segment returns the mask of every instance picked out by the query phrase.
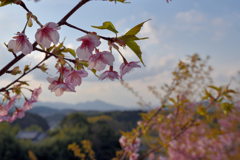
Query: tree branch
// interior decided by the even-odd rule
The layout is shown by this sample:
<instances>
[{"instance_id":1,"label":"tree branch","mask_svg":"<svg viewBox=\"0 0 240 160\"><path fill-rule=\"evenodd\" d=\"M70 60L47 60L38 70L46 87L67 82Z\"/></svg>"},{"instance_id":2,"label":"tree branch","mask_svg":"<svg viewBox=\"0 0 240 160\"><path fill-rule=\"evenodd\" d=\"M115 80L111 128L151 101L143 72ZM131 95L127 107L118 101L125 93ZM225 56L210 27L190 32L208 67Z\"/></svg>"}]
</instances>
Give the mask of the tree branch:
<instances>
[{"instance_id":1,"label":"tree branch","mask_svg":"<svg viewBox=\"0 0 240 160\"><path fill-rule=\"evenodd\" d=\"M86 3L90 1L91 0L81 0L72 10L68 12L69 13L65 15L58 23L59 26L63 25L71 15L75 12L82 6Z\"/></svg>"},{"instance_id":2,"label":"tree branch","mask_svg":"<svg viewBox=\"0 0 240 160\"><path fill-rule=\"evenodd\" d=\"M81 0L73 9L66 14L66 16L65 16L58 22L59 26L63 25L64 21L65 23L67 19L77 10L83 5L91 0ZM9 69L10 68L19 61L25 56L22 52L21 54L14 59L10 62L4 67L0 70L0 77L8 71ZM30 12L24 3L22 2L20 5L28 12ZM33 48L34 50L37 45L37 43L36 40L33 44Z\"/></svg>"},{"instance_id":3,"label":"tree branch","mask_svg":"<svg viewBox=\"0 0 240 160\"><path fill-rule=\"evenodd\" d=\"M38 64L28 71L24 73L14 81L10 83L10 84L5 87L0 89L0 92L4 92L5 91L12 85L17 82L23 77L35 69L39 67L39 65L51 57L50 55L46 55L44 59L38 63Z\"/></svg>"},{"instance_id":4,"label":"tree branch","mask_svg":"<svg viewBox=\"0 0 240 160\"><path fill-rule=\"evenodd\" d=\"M77 27L73 25L66 22L62 23L67 26L75 29L85 33L87 34L90 33L90 32ZM101 36L98 35L98 37L100 37L102 39L113 42L113 39L115 38Z\"/></svg>"}]
</instances>

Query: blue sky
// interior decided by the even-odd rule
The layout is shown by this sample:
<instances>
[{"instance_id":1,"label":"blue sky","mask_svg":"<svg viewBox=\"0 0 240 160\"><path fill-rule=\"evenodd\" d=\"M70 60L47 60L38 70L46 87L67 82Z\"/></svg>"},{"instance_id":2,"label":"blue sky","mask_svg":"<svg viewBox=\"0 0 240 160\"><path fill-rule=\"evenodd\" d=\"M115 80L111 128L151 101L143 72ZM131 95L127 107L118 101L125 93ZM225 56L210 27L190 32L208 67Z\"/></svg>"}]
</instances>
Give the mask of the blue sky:
<instances>
[{"instance_id":1,"label":"blue sky","mask_svg":"<svg viewBox=\"0 0 240 160\"><path fill-rule=\"evenodd\" d=\"M119 32L119 35L123 34L132 27L148 19L152 19L145 24L138 36L141 37L149 37L149 40L138 41L143 53L143 59L146 65L140 69L136 69L125 76L124 80L136 89L145 100L157 104L158 100L148 92L147 86L160 86L165 83L169 83L171 79L171 74L179 59L185 59L187 55L191 55L197 53L203 58L209 55L211 58L209 62L214 70L212 74L215 84L219 85L228 83L231 77L235 75L240 68L240 56L239 52L240 48L240 9L239 11L240 1L236 0L227 1L207 0L173 0L169 4L164 0L129 0L130 4L115 4L112 2L97 0L88 3L78 10L68 21L70 23L86 30L96 32L100 35L109 36L115 36L111 32L93 29L91 25L100 25L105 21L111 21ZM111 103L124 106L137 106L137 98L120 85L119 81L100 81L89 72L89 77L83 79L82 85L76 88L77 93L64 93L62 97L57 97L47 89L49 84L45 79L49 76L39 71L35 71L34 73L27 76L24 80L31 80L32 89L41 85L44 91L39 100L46 102L58 102L73 103L91 101L98 99ZM8 43L17 31L22 31L26 20L26 12L20 7L16 5L11 5L0 8L0 19L1 23L0 28L0 67L3 67L7 62L13 58L12 54L8 52L3 43ZM79 1L73 0L68 1L60 0L51 0L53 1L42 0L36 3L32 0L30 1L24 1L27 6L38 18L42 24L49 22L57 22ZM62 25L60 32L60 41L66 37L65 44L75 49L81 44L75 40L85 34ZM33 52L24 58L18 65L23 69L22 65L31 64L33 65L45 55L38 52ZM39 25L34 24L32 28L27 28L26 33L29 38L30 42L34 42L34 35ZM123 53L129 61L138 61L137 57L128 48L123 50ZM50 68L49 74L54 77L56 72L54 68L54 59L50 59L47 63ZM0 80L1 87L5 85L15 77L9 76L3 76ZM116 56L115 67L117 71L121 61L120 57L115 53ZM107 50L108 46L103 40L100 50Z\"/></svg>"}]
</instances>

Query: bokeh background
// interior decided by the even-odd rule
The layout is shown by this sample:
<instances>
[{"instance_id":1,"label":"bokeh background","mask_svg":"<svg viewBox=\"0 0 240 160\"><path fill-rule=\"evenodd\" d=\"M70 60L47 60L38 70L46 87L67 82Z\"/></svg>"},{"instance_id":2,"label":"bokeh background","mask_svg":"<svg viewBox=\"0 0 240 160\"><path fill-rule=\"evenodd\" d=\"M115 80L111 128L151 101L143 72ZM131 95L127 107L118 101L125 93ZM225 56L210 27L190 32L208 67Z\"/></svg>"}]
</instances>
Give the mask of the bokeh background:
<instances>
[{"instance_id":1,"label":"bokeh background","mask_svg":"<svg viewBox=\"0 0 240 160\"><path fill-rule=\"evenodd\" d=\"M115 26L120 36L137 24L151 18L151 21L146 22L137 37L149 37L149 39L138 42L143 52L143 60L146 66L135 70L125 76L124 79L130 85L145 99L157 105L159 100L154 98L148 91L147 86L160 86L165 83L170 83L171 79L171 74L180 59L184 60L187 55L191 55L197 53L203 58L209 55L211 58L208 63L214 68L212 75L215 85L226 84L230 82L231 77L236 75L240 67L239 41L240 37L240 1L236 0L226 1L200 0L202 1L190 0L174 0L167 4L165 0L129 0L130 4L124 4L98 0L94 0L86 4L71 17L68 22L83 29L96 32L100 35L107 36L114 36L114 34L106 30L102 31L91 27L91 25L99 26L106 21L111 21ZM46 62L49 68L48 75L39 70L35 71L24 78L30 82L32 88L36 88L41 84L43 91L38 101L45 102L62 102L72 104L83 102L99 100L113 104L128 107L137 107L137 98L120 85L119 81L113 81L108 80L100 81L89 71L89 77L83 79L82 85L76 88L77 93L70 93L66 92L63 96L57 97L47 89L49 84L46 79L50 75L55 77L57 71L54 67L55 63L55 59L53 58ZM10 41L16 32L22 31L26 21L26 11L16 5L9 5L0 8L0 19L1 23L0 28L0 67L5 66L10 60L14 58L4 45ZM27 6L38 18L42 24L49 22L57 22L71 9L79 2L75 0L68 1L64 0L42 0L36 3L32 0L28 1L24 1ZM65 46L75 49L82 43L75 40L85 34L62 25L60 32L60 42L65 38ZM19 64L22 70L25 64L33 66L44 57L44 53L34 52L26 56ZM39 27L35 22L32 28L27 28L26 33L29 38L29 41L33 43L35 39L35 32ZM130 61L138 61L137 56L127 47L122 50L125 57ZM13 80L14 76L4 76L0 78L0 88ZM119 67L122 62L121 58L115 51L114 54L116 59L114 66L116 71L119 71ZM102 40L102 45L98 48L101 50L108 50L107 42Z\"/></svg>"}]
</instances>

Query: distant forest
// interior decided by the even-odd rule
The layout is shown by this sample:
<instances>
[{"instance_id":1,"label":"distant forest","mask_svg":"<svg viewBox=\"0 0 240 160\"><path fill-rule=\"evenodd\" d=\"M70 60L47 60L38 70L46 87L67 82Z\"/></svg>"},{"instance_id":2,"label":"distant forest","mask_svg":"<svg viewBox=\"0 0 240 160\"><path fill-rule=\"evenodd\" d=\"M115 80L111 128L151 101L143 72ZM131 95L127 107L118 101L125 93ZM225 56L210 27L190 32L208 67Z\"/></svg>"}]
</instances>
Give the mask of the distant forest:
<instances>
[{"instance_id":1,"label":"distant forest","mask_svg":"<svg viewBox=\"0 0 240 160\"><path fill-rule=\"evenodd\" d=\"M93 149L98 160L108 160L114 157L117 150L120 150L119 138L121 137L120 131L129 131L137 125L137 121L141 118L140 114L144 112L139 110L140 111L122 111L102 112L92 111L81 113L82 112L66 113L65 117L61 114L53 114L44 118L38 115L31 113L26 113L26 116L22 119L18 119L12 124L5 122L0 123L0 160L7 160L15 159L22 160L29 160L28 151L31 150L39 160L69 160L80 159L74 156L73 152L67 149L68 145L76 142L81 148L81 141L86 139L92 141L93 145ZM16 139L16 134L20 131L32 131L47 132L48 137L34 144L31 140ZM53 120L56 122L55 127L50 129L49 123Z\"/></svg>"}]
</instances>

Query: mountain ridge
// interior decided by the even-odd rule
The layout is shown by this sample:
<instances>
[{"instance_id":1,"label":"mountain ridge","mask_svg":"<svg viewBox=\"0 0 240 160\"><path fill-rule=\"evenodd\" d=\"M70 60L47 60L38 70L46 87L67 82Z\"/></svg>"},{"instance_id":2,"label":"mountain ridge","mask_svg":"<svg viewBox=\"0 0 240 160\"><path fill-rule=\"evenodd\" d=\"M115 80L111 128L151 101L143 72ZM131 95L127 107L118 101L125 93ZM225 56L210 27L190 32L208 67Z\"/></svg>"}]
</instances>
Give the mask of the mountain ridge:
<instances>
[{"instance_id":1,"label":"mountain ridge","mask_svg":"<svg viewBox=\"0 0 240 160\"><path fill-rule=\"evenodd\" d=\"M136 110L140 108L134 107L129 107L129 108L113 104L108 103L100 100L96 100L94 101L80 102L76 104L71 104L55 102L43 102L39 101L35 103L34 102L34 107L40 107L42 106L60 110L66 109L82 111L119 111L132 110Z\"/></svg>"}]
</instances>

